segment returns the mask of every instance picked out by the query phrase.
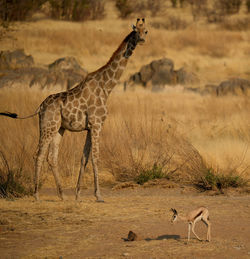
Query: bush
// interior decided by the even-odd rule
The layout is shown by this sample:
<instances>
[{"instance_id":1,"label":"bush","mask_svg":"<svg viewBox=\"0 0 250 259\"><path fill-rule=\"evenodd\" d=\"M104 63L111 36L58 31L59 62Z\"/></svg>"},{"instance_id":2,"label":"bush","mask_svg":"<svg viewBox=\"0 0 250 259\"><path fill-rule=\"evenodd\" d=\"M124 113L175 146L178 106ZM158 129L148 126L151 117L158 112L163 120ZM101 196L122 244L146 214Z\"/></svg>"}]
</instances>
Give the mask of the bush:
<instances>
[{"instance_id":1,"label":"bush","mask_svg":"<svg viewBox=\"0 0 250 259\"><path fill-rule=\"evenodd\" d=\"M25 20L31 16L34 12L40 9L45 3L49 3L49 14L52 18L57 19L79 21L94 19L100 19L104 17L104 0L6 0L1 2L0 7L0 19L3 21L21 21Z\"/></svg>"},{"instance_id":2,"label":"bush","mask_svg":"<svg viewBox=\"0 0 250 259\"><path fill-rule=\"evenodd\" d=\"M167 174L165 173L164 172L163 168L155 163L151 169L144 170L140 172L140 173L135 179L136 182L141 185L150 180L166 178L169 178Z\"/></svg>"},{"instance_id":3,"label":"bush","mask_svg":"<svg viewBox=\"0 0 250 259\"><path fill-rule=\"evenodd\" d=\"M182 30L187 28L188 27L188 23L184 20L176 16L171 16L173 15L169 16L163 21L159 22L156 21L151 23L152 27L159 29L159 28L163 28L167 30Z\"/></svg>"},{"instance_id":4,"label":"bush","mask_svg":"<svg viewBox=\"0 0 250 259\"><path fill-rule=\"evenodd\" d=\"M250 12L250 0L246 0L247 13L248 12Z\"/></svg>"},{"instance_id":5,"label":"bush","mask_svg":"<svg viewBox=\"0 0 250 259\"><path fill-rule=\"evenodd\" d=\"M126 0L116 0L116 7L118 10L120 14L121 19L122 18L125 18L129 16L134 11L133 6L131 2L132 1Z\"/></svg>"},{"instance_id":6,"label":"bush","mask_svg":"<svg viewBox=\"0 0 250 259\"><path fill-rule=\"evenodd\" d=\"M21 197L26 195L30 195L32 194L32 190L31 183L34 183L31 180L24 171L23 165L22 165L17 168L11 168L3 152L1 150L0 153L0 166L1 164L0 171L0 198L6 198Z\"/></svg>"},{"instance_id":7,"label":"bush","mask_svg":"<svg viewBox=\"0 0 250 259\"><path fill-rule=\"evenodd\" d=\"M105 7L104 0L72 0L74 1L68 0L49 0L49 1L51 8L51 17L55 19L69 20L76 21L92 20L96 19L100 19L104 17L104 13Z\"/></svg>"},{"instance_id":8,"label":"bush","mask_svg":"<svg viewBox=\"0 0 250 259\"><path fill-rule=\"evenodd\" d=\"M151 12L151 16L155 16L160 12L163 7L163 1L161 0L147 0L146 2L145 9L150 11ZM144 7L141 7L143 6L139 7L140 9Z\"/></svg>"},{"instance_id":9,"label":"bush","mask_svg":"<svg viewBox=\"0 0 250 259\"><path fill-rule=\"evenodd\" d=\"M178 133L177 126L174 121L163 121L159 120L148 112L142 104L133 104L133 107L123 107L126 111L126 116L124 112L122 117L117 117L109 118L103 132L103 136L100 149L102 153L100 157L102 157L102 168L111 172L115 177L117 181L136 181L142 183L150 179L168 177L174 180L178 181L188 180L193 173L192 165L195 163L198 169L202 160L198 152L185 137ZM129 111L133 112L132 116ZM112 131L112 136L109 135Z\"/></svg>"},{"instance_id":10,"label":"bush","mask_svg":"<svg viewBox=\"0 0 250 259\"><path fill-rule=\"evenodd\" d=\"M221 23L221 27L224 29L234 31L242 31L249 30L250 28L250 18L248 17L244 18L232 19L226 19Z\"/></svg>"},{"instance_id":11,"label":"bush","mask_svg":"<svg viewBox=\"0 0 250 259\"><path fill-rule=\"evenodd\" d=\"M177 7L177 0L171 0L172 7L175 8Z\"/></svg>"},{"instance_id":12,"label":"bush","mask_svg":"<svg viewBox=\"0 0 250 259\"><path fill-rule=\"evenodd\" d=\"M221 15L228 15L238 13L242 4L242 0L219 0L215 2L214 8L218 10Z\"/></svg>"},{"instance_id":13,"label":"bush","mask_svg":"<svg viewBox=\"0 0 250 259\"><path fill-rule=\"evenodd\" d=\"M188 0L188 1L191 6L191 11L193 16L193 20L196 21L199 17L204 15L207 9L207 0Z\"/></svg>"},{"instance_id":14,"label":"bush","mask_svg":"<svg viewBox=\"0 0 250 259\"><path fill-rule=\"evenodd\" d=\"M209 190L216 189L220 190L231 187L236 188L245 186L247 183L247 181L243 179L238 175L236 173L232 172L229 174L222 174L216 173L214 169L212 168L205 168L201 175L201 178L198 183L198 187L205 190Z\"/></svg>"},{"instance_id":15,"label":"bush","mask_svg":"<svg viewBox=\"0 0 250 259\"><path fill-rule=\"evenodd\" d=\"M147 0L143 1L135 0L137 1L125 0L116 0L116 8L118 9L121 18L125 18L129 17L132 13L142 12L146 11L150 11L151 15L154 16L158 14L163 7L164 1L162 0Z\"/></svg>"},{"instance_id":16,"label":"bush","mask_svg":"<svg viewBox=\"0 0 250 259\"><path fill-rule=\"evenodd\" d=\"M25 20L45 2L45 0L36 0L38 1L30 0L5 0L0 2L0 19L3 21L8 21L6 22L15 21L21 21Z\"/></svg>"}]
</instances>

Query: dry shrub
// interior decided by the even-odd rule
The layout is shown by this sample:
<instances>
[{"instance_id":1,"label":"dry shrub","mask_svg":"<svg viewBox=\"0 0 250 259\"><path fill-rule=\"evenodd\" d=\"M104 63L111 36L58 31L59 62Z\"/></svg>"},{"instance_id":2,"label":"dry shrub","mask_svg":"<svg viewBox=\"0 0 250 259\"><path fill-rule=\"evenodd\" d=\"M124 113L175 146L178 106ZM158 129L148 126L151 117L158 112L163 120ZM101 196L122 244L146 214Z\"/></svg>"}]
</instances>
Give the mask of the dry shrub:
<instances>
[{"instance_id":1,"label":"dry shrub","mask_svg":"<svg viewBox=\"0 0 250 259\"><path fill-rule=\"evenodd\" d=\"M68 0L49 0L50 5L51 9L51 13L50 14L52 18L65 20L80 21L89 20L100 19L104 17L105 6L105 2L102 0L74 0L72 1Z\"/></svg>"},{"instance_id":2,"label":"dry shrub","mask_svg":"<svg viewBox=\"0 0 250 259\"><path fill-rule=\"evenodd\" d=\"M215 0L214 8L218 10L222 15L228 15L238 13L242 4L242 0L217 0L216 2Z\"/></svg>"},{"instance_id":3,"label":"dry shrub","mask_svg":"<svg viewBox=\"0 0 250 259\"><path fill-rule=\"evenodd\" d=\"M217 167L216 169L215 169L211 167L204 167L202 171L201 170L200 175L196 180L195 185L199 188L203 190L218 190L222 192L223 192L223 189L230 188L230 187L235 188L237 188L247 186L249 181L241 177L241 176L237 171L236 169L231 170L228 172L220 172Z\"/></svg>"},{"instance_id":4,"label":"dry shrub","mask_svg":"<svg viewBox=\"0 0 250 259\"><path fill-rule=\"evenodd\" d=\"M30 169L30 163L28 155L29 153L25 146L22 146L22 148L17 147L18 153L15 152L11 157L7 160L7 156L4 152L0 150L0 198L3 198L21 197L25 195L29 195L32 194L33 186L33 176ZM5 152L9 152L6 149Z\"/></svg>"},{"instance_id":5,"label":"dry shrub","mask_svg":"<svg viewBox=\"0 0 250 259\"><path fill-rule=\"evenodd\" d=\"M164 3L164 1L160 0L144 0L142 1L138 0L134 1L128 0L115 0L115 5L119 12L119 16L122 18L126 18L135 13L145 13L145 11L149 11L153 17L154 16L157 15L162 10Z\"/></svg>"},{"instance_id":6,"label":"dry shrub","mask_svg":"<svg viewBox=\"0 0 250 259\"><path fill-rule=\"evenodd\" d=\"M232 31L242 31L249 30L250 28L250 17L244 17L246 18L229 19L225 19L221 24L221 28L224 29Z\"/></svg>"},{"instance_id":7,"label":"dry shrub","mask_svg":"<svg viewBox=\"0 0 250 259\"><path fill-rule=\"evenodd\" d=\"M104 17L105 6L105 2L102 0L39 0L34 1L32 0L20 0L18 1L10 0L8 1L1 1L0 6L0 20L7 21L21 21L25 20L30 17L37 11L41 11L46 13L52 18L57 19L77 21L100 19Z\"/></svg>"},{"instance_id":8,"label":"dry shrub","mask_svg":"<svg viewBox=\"0 0 250 259\"><path fill-rule=\"evenodd\" d=\"M203 16L206 11L207 4L207 0L188 0L188 1L191 6L191 10L193 18L194 22L195 21L201 16Z\"/></svg>"},{"instance_id":9,"label":"dry shrub","mask_svg":"<svg viewBox=\"0 0 250 259\"><path fill-rule=\"evenodd\" d=\"M188 22L184 20L179 17L171 15L169 16L167 16L167 18L163 20L159 21L155 21L151 23L151 26L157 29L164 28L162 29L171 30L182 30L187 28L188 26Z\"/></svg>"},{"instance_id":10,"label":"dry shrub","mask_svg":"<svg viewBox=\"0 0 250 259\"><path fill-rule=\"evenodd\" d=\"M135 104L123 107L120 115L120 112L108 120L103 133L103 138L101 144L103 166L107 168L119 181L130 180L136 180L142 172L146 173L155 174L153 177L157 174L165 177L179 179L184 175L186 180L191 177L194 169L190 163L196 163L196 166L202 166L202 159L198 152L185 137L178 132L176 122L170 119L166 121L159 119L158 116L154 116L153 112L144 106L145 104L139 102ZM107 133L112 131L112 135Z\"/></svg>"},{"instance_id":11,"label":"dry shrub","mask_svg":"<svg viewBox=\"0 0 250 259\"><path fill-rule=\"evenodd\" d=\"M151 177L166 177L184 183L200 184L210 168L220 176L230 176L232 171L234 176L249 178L249 152L242 153L242 143L250 143L249 124L249 113L250 102L247 98L239 97L229 97L217 98L207 97L191 94L175 94L168 93L154 94L146 91L122 93L118 91L112 94L108 103L109 115L103 129L100 141L100 161L99 165L100 175L105 171L111 171L119 181L138 180L138 176L143 172ZM0 117L0 135L1 151L5 157L0 162L1 183L6 184L10 172L14 179L28 190L33 186L34 164L33 158L38 142L38 117L25 120L15 120L8 118ZM72 133L66 131L61 144L59 154L59 169L64 187L74 187L76 182L86 133ZM6 111L15 112L21 115L27 115L32 113L49 93L32 90L8 90L0 90L0 111ZM54 187L54 180L48 182L53 176L47 163L45 161L41 175L41 184L46 184ZM87 171L91 171L91 164Z\"/></svg>"},{"instance_id":12,"label":"dry shrub","mask_svg":"<svg viewBox=\"0 0 250 259\"><path fill-rule=\"evenodd\" d=\"M45 1L46 0L35 0L37 1L29 0L21 0L17 1L13 0L6 0L0 2L0 20L9 22L12 21L21 21L25 20L35 12Z\"/></svg>"},{"instance_id":13,"label":"dry shrub","mask_svg":"<svg viewBox=\"0 0 250 259\"><path fill-rule=\"evenodd\" d=\"M246 5L248 14L250 11L250 0L246 0Z\"/></svg>"}]
</instances>

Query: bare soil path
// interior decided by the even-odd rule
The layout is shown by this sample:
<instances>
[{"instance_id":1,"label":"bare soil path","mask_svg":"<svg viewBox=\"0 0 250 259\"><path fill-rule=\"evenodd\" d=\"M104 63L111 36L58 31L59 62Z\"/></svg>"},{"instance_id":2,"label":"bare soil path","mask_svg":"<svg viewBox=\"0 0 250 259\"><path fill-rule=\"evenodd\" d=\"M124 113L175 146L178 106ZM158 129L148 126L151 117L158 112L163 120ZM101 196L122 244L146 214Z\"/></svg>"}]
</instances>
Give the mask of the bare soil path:
<instances>
[{"instance_id":1,"label":"bare soil path","mask_svg":"<svg viewBox=\"0 0 250 259\"><path fill-rule=\"evenodd\" d=\"M112 190L108 188L102 188L105 203L96 203L92 189L82 190L82 202L75 202L72 190L66 192L68 200L63 202L57 200L54 190L44 190L41 196L42 202L34 202L32 198L19 199L14 201L0 200L0 258L143 258L219 258L250 258L250 195L225 196L227 195L209 196L192 192L184 192L180 189L167 189L156 187L143 188ZM187 224L181 223L172 226L170 222L171 214L170 210L172 206L183 213L202 205L209 208L212 225L212 241L209 243L205 241L201 242L193 238L187 244ZM198 222L196 229L199 236L205 239L206 235L206 228L204 224ZM130 229L138 235L138 241L124 242Z\"/></svg>"}]
</instances>

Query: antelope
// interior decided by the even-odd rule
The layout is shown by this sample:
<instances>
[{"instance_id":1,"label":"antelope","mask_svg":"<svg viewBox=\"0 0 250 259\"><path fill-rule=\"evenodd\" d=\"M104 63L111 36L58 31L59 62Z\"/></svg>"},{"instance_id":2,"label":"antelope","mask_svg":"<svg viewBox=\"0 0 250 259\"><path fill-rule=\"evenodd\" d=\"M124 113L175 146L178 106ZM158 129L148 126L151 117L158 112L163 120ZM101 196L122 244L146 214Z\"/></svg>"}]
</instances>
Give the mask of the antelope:
<instances>
[{"instance_id":1,"label":"antelope","mask_svg":"<svg viewBox=\"0 0 250 259\"><path fill-rule=\"evenodd\" d=\"M174 213L172 217L171 222L174 223L178 221L179 220L184 221L188 223L188 242L190 239L190 230L192 230L192 232L199 241L202 241L195 232L194 230L196 222L202 221L207 227L207 241L210 242L211 238L211 224L209 220L209 212L207 208L205 207L199 207L194 210L190 211L186 216L180 216L176 210L176 209L171 208L171 211Z\"/></svg>"}]
</instances>

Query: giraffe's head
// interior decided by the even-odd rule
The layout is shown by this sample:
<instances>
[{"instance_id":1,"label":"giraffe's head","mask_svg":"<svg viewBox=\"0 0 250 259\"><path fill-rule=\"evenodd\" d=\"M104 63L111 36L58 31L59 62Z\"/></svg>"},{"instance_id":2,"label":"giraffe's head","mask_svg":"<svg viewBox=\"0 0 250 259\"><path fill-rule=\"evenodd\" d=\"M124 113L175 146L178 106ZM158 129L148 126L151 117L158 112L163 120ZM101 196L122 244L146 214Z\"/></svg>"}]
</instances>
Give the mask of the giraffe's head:
<instances>
[{"instance_id":1,"label":"giraffe's head","mask_svg":"<svg viewBox=\"0 0 250 259\"><path fill-rule=\"evenodd\" d=\"M137 41L137 43L142 44L145 42L146 35L148 32L146 28L145 27L145 19L143 18L137 18L137 20L136 25L133 25L133 31L137 32L136 33Z\"/></svg>"},{"instance_id":2,"label":"giraffe's head","mask_svg":"<svg viewBox=\"0 0 250 259\"><path fill-rule=\"evenodd\" d=\"M136 23L137 24L132 26L133 30L130 34L126 37L125 42L127 42L127 47L124 54L124 57L127 58L132 55L133 51L135 48L137 44L143 44L145 41L145 36L146 38L147 31L145 27L145 19L143 18L138 18Z\"/></svg>"}]
</instances>

